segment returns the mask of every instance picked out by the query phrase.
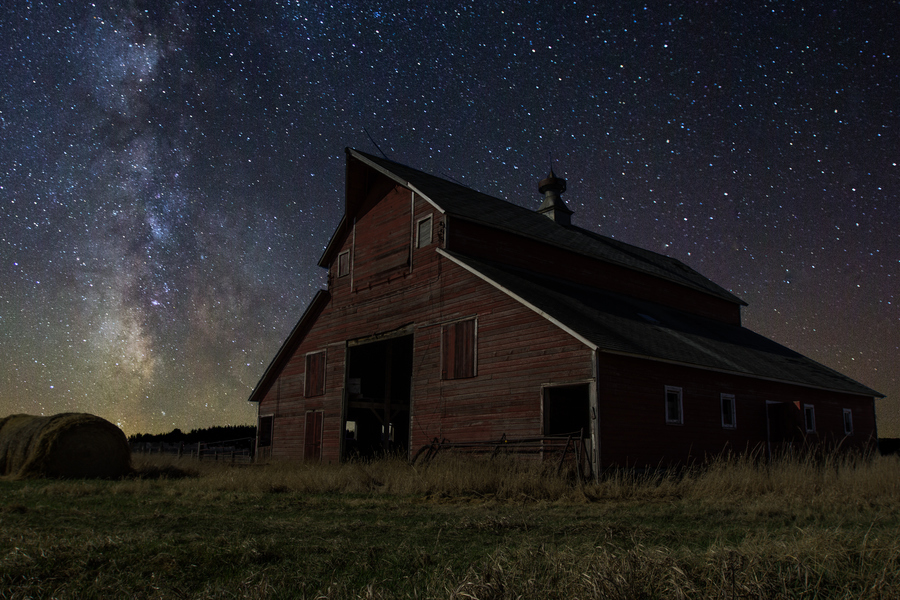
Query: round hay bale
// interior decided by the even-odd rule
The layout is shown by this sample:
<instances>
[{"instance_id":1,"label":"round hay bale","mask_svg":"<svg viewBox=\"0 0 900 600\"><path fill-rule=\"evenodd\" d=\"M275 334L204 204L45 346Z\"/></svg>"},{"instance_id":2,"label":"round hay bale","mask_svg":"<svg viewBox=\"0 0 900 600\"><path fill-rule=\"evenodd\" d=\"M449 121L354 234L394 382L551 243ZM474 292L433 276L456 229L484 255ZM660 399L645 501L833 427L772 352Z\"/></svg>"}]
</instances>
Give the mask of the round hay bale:
<instances>
[{"instance_id":1,"label":"round hay bale","mask_svg":"<svg viewBox=\"0 0 900 600\"><path fill-rule=\"evenodd\" d=\"M118 478L131 472L131 455L126 436L117 426L97 416L83 413L65 413L46 417L21 414L8 416L0 420L0 475L16 478Z\"/></svg>"}]
</instances>

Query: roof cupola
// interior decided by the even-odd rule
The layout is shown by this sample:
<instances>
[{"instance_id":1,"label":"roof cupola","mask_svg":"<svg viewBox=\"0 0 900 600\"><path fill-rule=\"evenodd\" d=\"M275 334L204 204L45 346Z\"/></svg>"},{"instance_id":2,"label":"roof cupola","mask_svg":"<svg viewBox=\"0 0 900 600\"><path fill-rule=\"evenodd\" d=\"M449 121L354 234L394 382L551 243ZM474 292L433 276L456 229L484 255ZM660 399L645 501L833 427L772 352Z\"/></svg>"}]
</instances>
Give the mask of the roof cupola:
<instances>
[{"instance_id":1,"label":"roof cupola","mask_svg":"<svg viewBox=\"0 0 900 600\"><path fill-rule=\"evenodd\" d=\"M572 212L561 198L561 194L566 191L566 180L561 178L556 177L551 167L549 176L539 182L539 192L544 195L544 200L541 206L537 210L538 213L542 214L564 226L570 226Z\"/></svg>"}]
</instances>

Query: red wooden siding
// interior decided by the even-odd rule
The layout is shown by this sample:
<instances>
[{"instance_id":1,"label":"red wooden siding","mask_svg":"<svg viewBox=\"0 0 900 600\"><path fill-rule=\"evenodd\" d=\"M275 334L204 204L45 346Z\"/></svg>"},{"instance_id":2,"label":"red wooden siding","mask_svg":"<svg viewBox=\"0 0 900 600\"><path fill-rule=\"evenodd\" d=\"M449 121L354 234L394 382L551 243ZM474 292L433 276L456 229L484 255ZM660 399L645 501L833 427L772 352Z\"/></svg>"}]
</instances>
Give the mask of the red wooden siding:
<instances>
[{"instance_id":1,"label":"red wooden siding","mask_svg":"<svg viewBox=\"0 0 900 600\"><path fill-rule=\"evenodd\" d=\"M819 442L868 449L875 428L874 399L805 388L601 352L595 356L594 351L537 313L435 251L440 246L651 300L728 323L740 324L740 306L684 286L486 228L470 222L452 221L421 197L375 173L359 173L360 164L353 163L354 177L348 177L348 211L356 220L344 224L328 249L330 296L313 323L258 406L260 415L271 416L271 455L275 458L303 458L332 462L341 460L348 414L376 414L380 401L388 414L395 400L404 419L402 443L411 454L434 438L457 442L540 436L545 429L545 387L579 385L579 393L596 388L601 465L655 466L701 460L727 449L768 451L769 430L778 427L782 446ZM411 373L409 385L381 385L383 399L347 392L349 374L380 348L401 348L387 344L363 352L360 347L402 337L402 363L403 381ZM681 423L666 423L666 385L681 389ZM735 395L735 428L722 427L721 394ZM433 222L431 243L417 248L417 223L431 215ZM802 404L815 405L816 431L808 435L801 430ZM844 437L844 408L852 411L854 433ZM559 417L563 423L579 418L575 412ZM338 268L350 270L347 276L338 277ZM392 398L396 389L402 389L403 398ZM350 261L339 265L342 252Z\"/></svg>"},{"instance_id":2,"label":"red wooden siding","mask_svg":"<svg viewBox=\"0 0 900 600\"><path fill-rule=\"evenodd\" d=\"M276 417L303 418L305 410L324 409L322 460L338 460L340 455L344 380L344 342L389 331L414 323L414 337L409 448L413 452L436 436L454 441L469 441L541 435L542 385L548 383L584 382L592 376L591 351L580 342L498 290L448 260L438 257L433 246L416 251L413 271L403 278L375 287L340 293L340 282L333 284L334 296L282 374L281 380L304 369L306 353L328 345L325 395L304 399L297 389L288 395L283 385ZM477 376L444 381L441 374L442 330L445 324L462 323L477 314ZM302 457L304 426L276 426L273 457ZM272 409L272 393L263 400L260 411ZM462 324L462 336L470 335Z\"/></svg>"},{"instance_id":3,"label":"red wooden siding","mask_svg":"<svg viewBox=\"0 0 900 600\"><path fill-rule=\"evenodd\" d=\"M378 284L408 271L410 252L411 223L410 216L410 191L398 186L389 192L385 198L374 208L368 210L362 218L358 218L355 227L355 243L351 251L353 255L353 287L357 289ZM385 210L388 205L391 209Z\"/></svg>"},{"instance_id":4,"label":"red wooden siding","mask_svg":"<svg viewBox=\"0 0 900 600\"><path fill-rule=\"evenodd\" d=\"M843 394L627 357L600 353L598 404L600 416L601 461L604 465L661 466L660 458L665 456L665 462L684 464L718 455L725 449L737 452L758 451L764 456L768 451L767 402L784 404L785 410L784 439L775 441L776 451L786 444L798 449L806 445L839 445L843 448L871 449L874 439L867 433L843 436L843 408L852 408L856 432L874 432L875 418L873 398ZM680 387L682 391L683 424L667 424L665 417L665 389L667 385ZM734 394L736 428L722 428L721 393ZM800 409L804 403L815 405L817 433L809 435L802 431L802 415Z\"/></svg>"}]
</instances>

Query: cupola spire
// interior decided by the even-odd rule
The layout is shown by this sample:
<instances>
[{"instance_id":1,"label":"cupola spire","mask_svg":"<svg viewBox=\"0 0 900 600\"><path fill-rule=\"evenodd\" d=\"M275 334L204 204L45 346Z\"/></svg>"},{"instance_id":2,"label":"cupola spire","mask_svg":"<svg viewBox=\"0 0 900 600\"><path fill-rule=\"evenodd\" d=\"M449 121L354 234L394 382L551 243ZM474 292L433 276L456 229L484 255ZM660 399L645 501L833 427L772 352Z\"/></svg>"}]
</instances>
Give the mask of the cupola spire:
<instances>
[{"instance_id":1,"label":"cupola spire","mask_svg":"<svg viewBox=\"0 0 900 600\"><path fill-rule=\"evenodd\" d=\"M570 226L572 211L567 207L563 199L561 198L561 194L566 191L566 180L555 175L551 164L549 176L539 182L539 192L545 196L542 204L537 210L538 213L542 214L564 226Z\"/></svg>"}]
</instances>

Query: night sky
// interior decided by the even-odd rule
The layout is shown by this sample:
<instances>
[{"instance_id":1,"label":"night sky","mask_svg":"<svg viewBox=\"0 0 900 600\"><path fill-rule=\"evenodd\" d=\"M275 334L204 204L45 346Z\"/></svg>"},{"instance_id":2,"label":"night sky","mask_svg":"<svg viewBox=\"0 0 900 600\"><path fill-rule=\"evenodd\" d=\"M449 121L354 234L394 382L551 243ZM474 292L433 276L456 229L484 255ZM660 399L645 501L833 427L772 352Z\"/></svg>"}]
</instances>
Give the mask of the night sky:
<instances>
[{"instance_id":1,"label":"night sky","mask_svg":"<svg viewBox=\"0 0 900 600\"><path fill-rule=\"evenodd\" d=\"M103 3L15 1L0 18L0 414L89 411L119 424L128 434L254 422L256 408L245 400L325 276L316 263L343 213L345 145L378 155L373 139L389 158L524 206L539 207L537 184L552 169L568 181L567 201L575 224L680 259L745 300L744 324L889 396L878 404L880 435L900 436L900 157L899 3L795 2L374 2L151 2L112 0Z\"/></svg>"}]
</instances>

